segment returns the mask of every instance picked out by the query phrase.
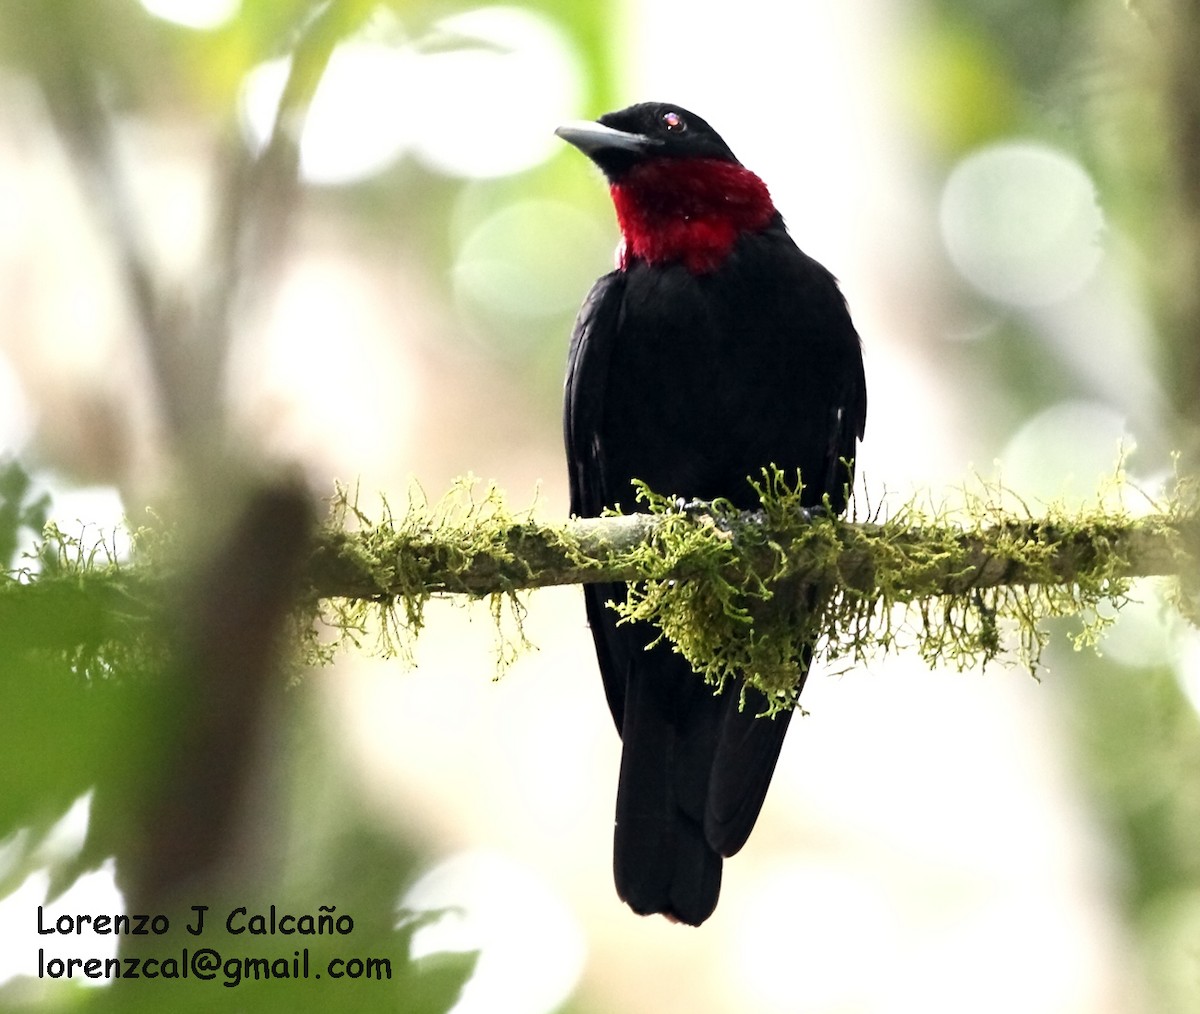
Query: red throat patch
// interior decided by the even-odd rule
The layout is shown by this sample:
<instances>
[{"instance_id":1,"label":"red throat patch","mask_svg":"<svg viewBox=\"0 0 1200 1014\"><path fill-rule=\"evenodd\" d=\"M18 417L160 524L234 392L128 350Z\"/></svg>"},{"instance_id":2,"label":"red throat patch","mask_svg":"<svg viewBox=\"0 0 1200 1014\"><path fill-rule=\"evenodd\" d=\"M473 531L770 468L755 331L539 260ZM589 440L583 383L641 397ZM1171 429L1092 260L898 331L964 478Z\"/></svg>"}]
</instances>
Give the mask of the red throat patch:
<instances>
[{"instance_id":1,"label":"red throat patch","mask_svg":"<svg viewBox=\"0 0 1200 1014\"><path fill-rule=\"evenodd\" d=\"M776 213L766 185L753 173L738 164L714 159L674 159L660 158L635 166L610 190L624 241L620 256L622 269L635 257L655 265L678 260L695 273L712 271L722 263L741 233L764 228Z\"/></svg>"}]
</instances>

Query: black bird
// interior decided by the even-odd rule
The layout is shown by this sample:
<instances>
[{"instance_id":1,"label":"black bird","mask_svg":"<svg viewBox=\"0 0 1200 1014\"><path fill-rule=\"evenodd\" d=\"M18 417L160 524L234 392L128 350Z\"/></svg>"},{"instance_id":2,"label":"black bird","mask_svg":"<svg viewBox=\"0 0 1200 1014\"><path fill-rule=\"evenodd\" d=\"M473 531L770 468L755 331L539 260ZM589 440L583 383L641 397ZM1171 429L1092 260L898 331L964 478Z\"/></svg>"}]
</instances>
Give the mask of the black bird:
<instances>
[{"instance_id":1,"label":"black bird","mask_svg":"<svg viewBox=\"0 0 1200 1014\"><path fill-rule=\"evenodd\" d=\"M866 397L860 342L834 276L792 242L763 182L740 163L720 136L701 117L672 104L642 103L589 121L564 125L556 133L586 154L607 177L623 239L617 269L599 279L585 300L572 334L565 388L564 424L572 514L592 517L615 505L633 509L635 477L660 493L698 500L725 498L741 509L758 506L750 480L771 464L803 478L803 503L844 509L856 444L865 429ZM740 711L738 685L717 696L665 642L645 650L658 633L644 624L618 624L606 601L624 599L624 585L587 585L586 608L610 709L623 742L616 810L614 869L617 892L634 910L698 926L713 912L718 898L723 860L742 848L759 814L791 715L755 719L767 702L753 691ZM806 673L812 649L801 659Z\"/></svg>"}]
</instances>

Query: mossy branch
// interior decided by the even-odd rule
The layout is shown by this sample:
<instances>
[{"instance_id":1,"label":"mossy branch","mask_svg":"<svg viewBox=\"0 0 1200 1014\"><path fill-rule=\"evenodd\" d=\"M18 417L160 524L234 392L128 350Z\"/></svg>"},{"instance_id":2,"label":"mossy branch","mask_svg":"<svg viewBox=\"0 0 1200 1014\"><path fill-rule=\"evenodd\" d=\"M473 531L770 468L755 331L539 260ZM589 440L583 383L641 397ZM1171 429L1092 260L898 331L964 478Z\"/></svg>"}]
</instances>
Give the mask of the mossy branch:
<instances>
[{"instance_id":1,"label":"mossy branch","mask_svg":"<svg viewBox=\"0 0 1200 1014\"><path fill-rule=\"evenodd\" d=\"M346 490L340 488L305 569L306 603L297 627L307 660L327 659L337 644L359 644L374 629L384 652L408 654L432 596L459 595L489 599L498 622L509 607L519 623L525 608L518 593L537 587L596 582L629 589L616 608L630 621L652 622L705 677L719 686L740 673L767 695L772 708L792 706L806 645L848 665L882 651L912 647L929 662L967 667L1008 655L1035 670L1047 638L1044 619L1077 617L1076 645L1092 644L1126 599L1133 579L1157 574L1177 578L1173 599L1183 613L1194 618L1194 577L1200 569L1200 516L1185 486L1152 513L1136 518L1121 505L1072 510L1053 505L1036 515L999 489L972 494L958 513L905 504L889 518L847 519L803 509L798 489L777 472L767 472L758 487L761 509L741 512L722 502L685 506L642 489L640 513L550 524L508 509L499 493L467 479L433 505L417 495L399 515L383 503L379 520L368 517ZM75 648L120 640L154 614L171 570L145 534L140 564L122 564L106 553L102 566L84 565L82 544L59 533L55 562L30 585L0 585L0 640L27 647ZM57 625L36 624L21 618L40 612L35 599L48 596L64 602Z\"/></svg>"},{"instance_id":2,"label":"mossy branch","mask_svg":"<svg viewBox=\"0 0 1200 1014\"><path fill-rule=\"evenodd\" d=\"M374 600L423 593L477 596L562 585L699 578L712 570L711 540L738 545L747 530L757 532L752 544L743 545L741 564L766 576L778 565L763 511L723 516L717 528L711 516L695 508L684 523L694 526L698 537L662 556L645 551L680 535L680 519L666 514L636 514L574 519L558 524L519 520L485 531L424 532L326 530L319 538L309 575L319 596ZM1188 546L1200 539L1200 518L1153 515L1136 519L1093 520L1076 528L1063 529L1057 521L1033 519L994 525L972 532L943 526L910 529L899 535L890 525L800 516L797 523L811 526L810 536L797 546L790 565L815 583L839 583L866 595L878 588L882 555L893 565L904 563L903 587L892 582L891 590L908 600L1002 586L1027 586L1044 583L1070 584L1094 571L1099 562L1113 561L1113 577L1175 576L1190 556Z\"/></svg>"},{"instance_id":3,"label":"mossy branch","mask_svg":"<svg viewBox=\"0 0 1200 1014\"><path fill-rule=\"evenodd\" d=\"M958 513L906 504L887 520L846 519L802 508L799 489L776 471L767 471L758 487L761 510L739 512L723 502L685 506L642 489L643 513L547 524L529 514L511 515L493 488L477 497L468 483L440 505L422 503L375 523L359 512L342 490L309 572L315 593L330 600L325 617L343 633L364 631L373 605L382 609L384 649L408 652L407 635L420 629L424 605L431 595L491 596L494 609L523 589L565 584L629 582L627 597L614 605L629 621L650 621L712 682L720 686L739 673L767 694L772 708L792 706L806 644L847 665L880 651L912 646L930 663L976 666L1009 653L1035 671L1047 638L1045 618L1077 617L1076 645L1092 644L1125 600L1133 578L1155 575L1187 577L1197 571L1200 523L1191 493L1182 484L1173 499L1147 516L1134 517L1121 504L1074 510L1052 505L1035 517L1020 500L995 487L972 494ZM1173 597L1182 610L1190 610L1189 587L1182 581Z\"/></svg>"}]
</instances>

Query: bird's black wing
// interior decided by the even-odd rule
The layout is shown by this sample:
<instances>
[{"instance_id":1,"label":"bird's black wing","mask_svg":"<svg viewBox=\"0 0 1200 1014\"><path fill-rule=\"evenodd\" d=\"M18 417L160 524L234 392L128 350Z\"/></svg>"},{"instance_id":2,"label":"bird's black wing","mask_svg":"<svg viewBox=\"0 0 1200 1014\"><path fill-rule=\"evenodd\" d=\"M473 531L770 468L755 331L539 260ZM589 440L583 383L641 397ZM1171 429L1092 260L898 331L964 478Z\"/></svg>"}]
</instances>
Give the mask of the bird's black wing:
<instances>
[{"instance_id":1,"label":"bird's black wing","mask_svg":"<svg viewBox=\"0 0 1200 1014\"><path fill-rule=\"evenodd\" d=\"M611 490L606 489L604 451L599 436L604 414L610 362L615 335L619 326L625 282L623 273L615 271L598 279L586 298L576 320L569 349L564 394L564 437L569 476L570 513L580 517L596 517L615 502ZM605 583L584 585L586 613L592 632L608 704L619 733L622 728L626 674L620 656L626 652L615 631L615 617L606 602L625 598L624 584Z\"/></svg>"},{"instance_id":2,"label":"bird's black wing","mask_svg":"<svg viewBox=\"0 0 1200 1014\"><path fill-rule=\"evenodd\" d=\"M597 437L603 416L613 341L619 322L625 278L621 272L615 271L602 277L593 285L578 314L570 341L564 389L564 438L569 474L570 509L573 515L584 517L597 516L606 504L602 485L603 463Z\"/></svg>"}]
</instances>

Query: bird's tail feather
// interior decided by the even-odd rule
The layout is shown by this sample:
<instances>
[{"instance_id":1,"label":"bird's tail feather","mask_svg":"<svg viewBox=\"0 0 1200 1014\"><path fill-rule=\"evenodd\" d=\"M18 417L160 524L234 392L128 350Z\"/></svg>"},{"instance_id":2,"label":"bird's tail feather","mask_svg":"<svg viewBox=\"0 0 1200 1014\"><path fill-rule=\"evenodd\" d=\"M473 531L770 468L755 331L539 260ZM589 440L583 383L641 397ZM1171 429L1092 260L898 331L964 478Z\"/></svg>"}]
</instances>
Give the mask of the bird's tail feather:
<instances>
[{"instance_id":1,"label":"bird's tail feather","mask_svg":"<svg viewBox=\"0 0 1200 1014\"><path fill-rule=\"evenodd\" d=\"M741 849L753 828L764 802L792 713L787 711L770 718L757 718L766 702L760 693L748 691L745 709L737 709L737 691L727 693L731 700L726 711L714 758L704 821L705 836L711 847L724 857L732 856Z\"/></svg>"},{"instance_id":2,"label":"bird's tail feather","mask_svg":"<svg viewBox=\"0 0 1200 1014\"><path fill-rule=\"evenodd\" d=\"M624 742L618 791L614 849L614 871L618 894L639 914L661 913L680 922L698 926L714 910L720 890L722 860L705 839L703 824L718 718L711 692L666 645L633 659L627 684L622 737Z\"/></svg>"}]
</instances>

